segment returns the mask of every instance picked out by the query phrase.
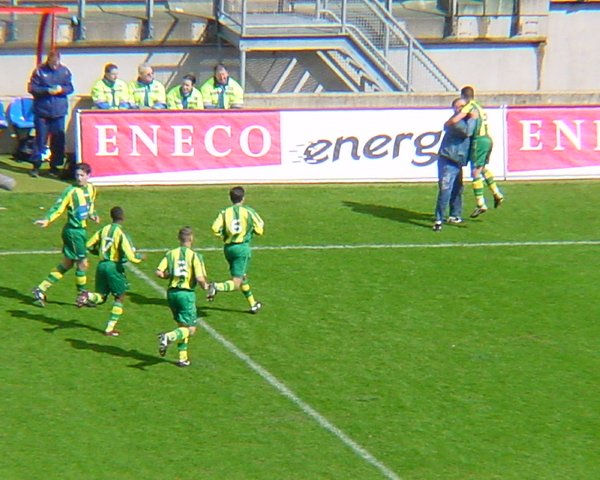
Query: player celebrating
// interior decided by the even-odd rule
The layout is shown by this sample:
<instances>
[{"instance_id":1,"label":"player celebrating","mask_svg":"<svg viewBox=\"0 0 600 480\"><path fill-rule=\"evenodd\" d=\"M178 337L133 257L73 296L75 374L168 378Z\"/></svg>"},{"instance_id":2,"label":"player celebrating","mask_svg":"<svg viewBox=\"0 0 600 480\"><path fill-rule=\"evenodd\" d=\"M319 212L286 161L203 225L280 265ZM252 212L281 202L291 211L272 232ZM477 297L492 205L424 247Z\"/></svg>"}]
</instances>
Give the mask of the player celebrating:
<instances>
[{"instance_id":1,"label":"player celebrating","mask_svg":"<svg viewBox=\"0 0 600 480\"><path fill-rule=\"evenodd\" d=\"M484 181L493 194L494 198L494 207L497 208L504 202L504 196L500 191L495 181L493 174L488 165L493 145L491 136L489 134L489 128L486 114L483 108L474 100L475 93L473 88L467 85L461 89L461 96L467 103L461 113L468 114L476 120L476 126L472 138L470 152L470 156L472 179L472 186L476 201L476 209L471 213L470 217L475 218L488 211L484 196L484 189L483 185Z\"/></svg>"},{"instance_id":2,"label":"player celebrating","mask_svg":"<svg viewBox=\"0 0 600 480\"><path fill-rule=\"evenodd\" d=\"M85 163L76 165L75 174L76 184L66 188L44 218L33 222L43 228L46 228L66 211L67 215L67 222L62 231L63 249L63 261L32 291L35 303L44 307L47 299L46 292L50 287L63 278L64 274L76 265L76 285L79 293L86 291L87 279L86 272L88 267L86 243L87 237L86 227L88 218L96 223L100 220L95 213L95 205L96 191L94 186L88 182L91 172L91 167Z\"/></svg>"},{"instance_id":3,"label":"player celebrating","mask_svg":"<svg viewBox=\"0 0 600 480\"><path fill-rule=\"evenodd\" d=\"M223 282L211 283L208 288L207 300L212 301L218 292L228 292L241 289L250 306L250 313L256 314L262 308L262 304L254 299L247 277L251 253L250 243L254 234L262 235L264 231L264 222L255 210L244 205L245 192L242 186L232 187L229 193L232 205L222 210L212 224L212 230L215 235L221 237L224 242L224 254L230 268L232 279Z\"/></svg>"},{"instance_id":4,"label":"player celebrating","mask_svg":"<svg viewBox=\"0 0 600 480\"><path fill-rule=\"evenodd\" d=\"M87 306L95 306L105 303L109 294L114 295L114 302L104 334L108 336L119 336L120 332L115 327L123 313L123 305L125 294L129 288L129 284L125 274L124 264L128 261L136 264L141 262L142 258L137 252L130 239L125 233L122 227L125 217L122 207L115 206L110 211L112 223L103 227L94 234L87 243L87 247L90 252L101 257L96 270L96 292L83 291L77 298L76 303L78 307Z\"/></svg>"},{"instance_id":5,"label":"player celebrating","mask_svg":"<svg viewBox=\"0 0 600 480\"><path fill-rule=\"evenodd\" d=\"M190 227L182 227L178 234L180 246L167 252L157 267L156 274L159 278L168 279L167 301L178 327L170 332L158 334L159 344L159 354L164 357L170 343L177 342L179 357L178 366L185 367L190 365L187 351L189 339L195 333L198 322L196 306L196 296L194 290L198 283L205 291L208 286L206 279L206 271L202 256L192 250L193 232Z\"/></svg>"}]
</instances>

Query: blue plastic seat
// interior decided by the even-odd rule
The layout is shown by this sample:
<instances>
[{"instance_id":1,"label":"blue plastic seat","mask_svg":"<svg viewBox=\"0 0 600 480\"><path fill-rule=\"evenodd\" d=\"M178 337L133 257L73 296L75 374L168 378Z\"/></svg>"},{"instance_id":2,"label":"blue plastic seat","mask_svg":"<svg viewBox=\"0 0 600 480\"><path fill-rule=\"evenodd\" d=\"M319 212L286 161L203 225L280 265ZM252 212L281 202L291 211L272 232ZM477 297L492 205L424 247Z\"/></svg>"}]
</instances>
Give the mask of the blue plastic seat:
<instances>
[{"instance_id":1,"label":"blue plastic seat","mask_svg":"<svg viewBox=\"0 0 600 480\"><path fill-rule=\"evenodd\" d=\"M14 154L14 158L18 161L23 161L30 162L34 151L35 133L33 107L33 99L30 97L20 97L11 101L8 110L8 120L13 132L11 136L16 139L17 143Z\"/></svg>"},{"instance_id":2,"label":"blue plastic seat","mask_svg":"<svg viewBox=\"0 0 600 480\"><path fill-rule=\"evenodd\" d=\"M10 122L15 129L30 129L34 127L33 100L31 97L21 97L13 100L10 104L8 112Z\"/></svg>"},{"instance_id":3,"label":"blue plastic seat","mask_svg":"<svg viewBox=\"0 0 600 480\"><path fill-rule=\"evenodd\" d=\"M5 108L3 103L0 100L0 129L6 129L8 125L7 126L7 121Z\"/></svg>"}]
</instances>

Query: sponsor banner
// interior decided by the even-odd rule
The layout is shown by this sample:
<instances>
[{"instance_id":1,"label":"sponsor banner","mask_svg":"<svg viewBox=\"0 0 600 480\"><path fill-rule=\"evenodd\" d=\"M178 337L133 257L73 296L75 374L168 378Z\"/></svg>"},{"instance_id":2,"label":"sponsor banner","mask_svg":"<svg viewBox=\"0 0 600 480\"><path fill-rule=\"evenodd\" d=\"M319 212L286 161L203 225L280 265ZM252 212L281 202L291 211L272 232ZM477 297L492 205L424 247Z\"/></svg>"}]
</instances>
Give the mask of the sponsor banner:
<instances>
[{"instance_id":1,"label":"sponsor banner","mask_svg":"<svg viewBox=\"0 0 600 480\"><path fill-rule=\"evenodd\" d=\"M510 108L507 112L507 178L563 178L600 177L600 106L583 107L534 107Z\"/></svg>"},{"instance_id":2,"label":"sponsor banner","mask_svg":"<svg viewBox=\"0 0 600 480\"><path fill-rule=\"evenodd\" d=\"M437 181L437 154L443 134L443 124L453 113L451 108L443 109L415 109L282 112L282 164L293 177L302 181L324 181L328 182L343 181L373 182L380 181ZM499 178L503 176L503 111L499 109L488 109L487 115L494 142L490 167L496 170Z\"/></svg>"},{"instance_id":3,"label":"sponsor banner","mask_svg":"<svg viewBox=\"0 0 600 480\"><path fill-rule=\"evenodd\" d=\"M437 181L437 154L443 133L443 124L453 113L449 108L275 111L117 112L86 111L80 113L80 159L92 165L96 184L152 184L318 182ZM494 142L490 165L498 178L504 178L504 109L487 109L488 119Z\"/></svg>"},{"instance_id":4,"label":"sponsor banner","mask_svg":"<svg viewBox=\"0 0 600 480\"><path fill-rule=\"evenodd\" d=\"M231 113L227 112L136 111L116 112L90 111L80 113L80 145L81 159L91 165L96 179L104 177L139 176L158 174L173 174L174 179L182 176L181 172L275 165L281 163L279 112L260 112L248 111Z\"/></svg>"}]
</instances>

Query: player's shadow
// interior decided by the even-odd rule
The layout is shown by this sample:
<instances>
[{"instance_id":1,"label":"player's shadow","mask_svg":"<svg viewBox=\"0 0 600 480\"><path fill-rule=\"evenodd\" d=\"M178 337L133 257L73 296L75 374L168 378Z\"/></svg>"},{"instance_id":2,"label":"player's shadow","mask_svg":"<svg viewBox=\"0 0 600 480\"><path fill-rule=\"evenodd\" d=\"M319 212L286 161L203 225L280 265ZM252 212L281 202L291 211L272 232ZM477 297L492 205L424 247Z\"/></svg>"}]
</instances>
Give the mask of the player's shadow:
<instances>
[{"instance_id":1,"label":"player's shadow","mask_svg":"<svg viewBox=\"0 0 600 480\"><path fill-rule=\"evenodd\" d=\"M138 293L134 292L127 292L126 297L133 303L140 305L157 305L165 307L167 306L166 300L165 298L147 297Z\"/></svg>"},{"instance_id":2,"label":"player's shadow","mask_svg":"<svg viewBox=\"0 0 600 480\"><path fill-rule=\"evenodd\" d=\"M165 312L169 312L167 301L165 298L147 297L138 293L132 292L128 292L127 295L128 298L132 303L140 305L154 305L159 306L165 308ZM206 317L207 315L205 311L207 307L197 307L198 315L202 317Z\"/></svg>"},{"instance_id":3,"label":"player's shadow","mask_svg":"<svg viewBox=\"0 0 600 480\"><path fill-rule=\"evenodd\" d=\"M34 300L32 295L26 295L20 291L4 286L0 286L0 296L12 298L19 301L21 304L35 305ZM57 301L47 301L46 304L57 305L74 305L66 302Z\"/></svg>"},{"instance_id":4,"label":"player's shadow","mask_svg":"<svg viewBox=\"0 0 600 480\"><path fill-rule=\"evenodd\" d=\"M161 363L172 363L163 358L141 352L139 350L131 349L128 350L114 345L110 345L94 343L78 339L68 338L64 340L69 342L74 349L81 350L87 350L102 354L112 355L117 357L134 359L138 362L127 366L129 367L144 370L148 367Z\"/></svg>"},{"instance_id":5,"label":"player's shadow","mask_svg":"<svg viewBox=\"0 0 600 480\"><path fill-rule=\"evenodd\" d=\"M432 213L417 212L398 207L393 207L381 205L361 203L352 201L342 201L343 205L358 213L370 215L374 217L400 222L413 224L422 227L431 228L431 224L433 217Z\"/></svg>"},{"instance_id":6,"label":"player's shadow","mask_svg":"<svg viewBox=\"0 0 600 480\"><path fill-rule=\"evenodd\" d=\"M212 306L202 307L199 311L199 315L203 318L210 316L210 313L207 313L207 311L224 312L234 313L251 314L250 310L244 310L229 308L218 307Z\"/></svg>"},{"instance_id":7,"label":"player's shadow","mask_svg":"<svg viewBox=\"0 0 600 480\"><path fill-rule=\"evenodd\" d=\"M33 304L33 295L26 295L22 292L15 289L9 288L4 286L0 286L0 296L5 297L11 298L17 300L21 303L26 304Z\"/></svg>"},{"instance_id":8,"label":"player's shadow","mask_svg":"<svg viewBox=\"0 0 600 480\"><path fill-rule=\"evenodd\" d=\"M68 320L57 319L45 315L32 313L22 310L8 310L7 312L11 317L26 319L42 323L51 326L43 329L47 332L53 333L59 330L72 329L86 329L94 332L103 333L102 329L82 323L78 319Z\"/></svg>"}]
</instances>

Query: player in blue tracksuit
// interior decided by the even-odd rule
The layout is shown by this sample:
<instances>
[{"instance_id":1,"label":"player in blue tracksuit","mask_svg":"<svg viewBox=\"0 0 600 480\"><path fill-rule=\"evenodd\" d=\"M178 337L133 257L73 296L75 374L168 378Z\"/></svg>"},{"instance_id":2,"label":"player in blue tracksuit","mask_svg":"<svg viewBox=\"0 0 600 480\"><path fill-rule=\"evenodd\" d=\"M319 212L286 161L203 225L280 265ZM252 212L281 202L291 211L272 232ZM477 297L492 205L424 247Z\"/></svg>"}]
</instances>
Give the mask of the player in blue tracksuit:
<instances>
[{"instance_id":1,"label":"player in blue tracksuit","mask_svg":"<svg viewBox=\"0 0 600 480\"><path fill-rule=\"evenodd\" d=\"M68 112L68 95L72 94L74 90L71 72L67 67L61 64L59 51L51 51L48 55L46 62L38 66L33 72L29 81L28 90L33 97L34 124L36 131L36 140L33 158L33 169L31 173L34 177L38 176L43 154L48 143L48 137L51 136L50 147L51 152L50 163L50 173L58 174L58 167L63 166L65 151L65 118Z\"/></svg>"}]
</instances>

